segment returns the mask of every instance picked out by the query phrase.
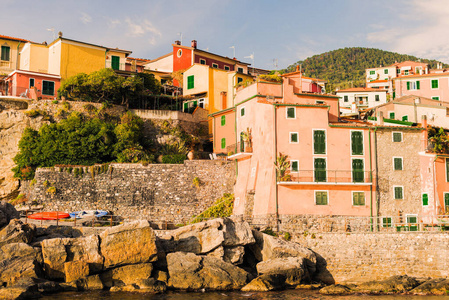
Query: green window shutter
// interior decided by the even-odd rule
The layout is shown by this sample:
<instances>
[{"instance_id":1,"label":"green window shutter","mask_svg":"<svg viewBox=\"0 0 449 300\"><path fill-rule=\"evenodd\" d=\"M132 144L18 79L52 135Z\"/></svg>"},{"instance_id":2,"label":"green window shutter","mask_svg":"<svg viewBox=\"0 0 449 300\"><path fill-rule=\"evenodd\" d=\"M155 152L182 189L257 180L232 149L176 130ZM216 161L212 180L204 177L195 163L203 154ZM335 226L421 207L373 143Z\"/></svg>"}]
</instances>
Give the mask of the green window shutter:
<instances>
[{"instance_id":1,"label":"green window shutter","mask_svg":"<svg viewBox=\"0 0 449 300\"><path fill-rule=\"evenodd\" d=\"M114 70L119 70L120 68L120 57L116 56L111 56L111 68Z\"/></svg>"},{"instance_id":2,"label":"green window shutter","mask_svg":"<svg viewBox=\"0 0 449 300\"><path fill-rule=\"evenodd\" d=\"M188 111L188 103L186 102L184 103L183 104L183 108L184 112Z\"/></svg>"},{"instance_id":3,"label":"green window shutter","mask_svg":"<svg viewBox=\"0 0 449 300\"><path fill-rule=\"evenodd\" d=\"M323 158L315 158L314 163L315 182L325 182L327 181L326 166L326 160Z\"/></svg>"},{"instance_id":4,"label":"green window shutter","mask_svg":"<svg viewBox=\"0 0 449 300\"><path fill-rule=\"evenodd\" d=\"M394 193L395 199L403 199L403 191L402 187L394 187Z\"/></svg>"},{"instance_id":5,"label":"green window shutter","mask_svg":"<svg viewBox=\"0 0 449 300\"><path fill-rule=\"evenodd\" d=\"M402 167L402 158L394 158L394 170L400 170L404 169Z\"/></svg>"},{"instance_id":6,"label":"green window shutter","mask_svg":"<svg viewBox=\"0 0 449 300\"><path fill-rule=\"evenodd\" d=\"M344 102L348 102L348 97L346 94L344 97Z\"/></svg>"},{"instance_id":7,"label":"green window shutter","mask_svg":"<svg viewBox=\"0 0 449 300\"><path fill-rule=\"evenodd\" d=\"M221 126L224 126L226 123L226 117L225 116L221 116Z\"/></svg>"},{"instance_id":8,"label":"green window shutter","mask_svg":"<svg viewBox=\"0 0 449 300\"><path fill-rule=\"evenodd\" d=\"M359 131L352 131L351 134L351 139L352 155L363 155L363 133Z\"/></svg>"},{"instance_id":9,"label":"green window shutter","mask_svg":"<svg viewBox=\"0 0 449 300\"><path fill-rule=\"evenodd\" d=\"M426 193L422 194L422 200L423 206L427 206L428 204L428 195L429 194Z\"/></svg>"},{"instance_id":10,"label":"green window shutter","mask_svg":"<svg viewBox=\"0 0 449 300\"><path fill-rule=\"evenodd\" d=\"M433 89L437 89L438 87L438 80L432 80L431 83L431 85Z\"/></svg>"},{"instance_id":11,"label":"green window shutter","mask_svg":"<svg viewBox=\"0 0 449 300\"><path fill-rule=\"evenodd\" d=\"M221 149L225 149L226 147L226 140L227 139L223 138L221 140Z\"/></svg>"},{"instance_id":12,"label":"green window shutter","mask_svg":"<svg viewBox=\"0 0 449 300\"><path fill-rule=\"evenodd\" d=\"M417 222L417 217L415 216L407 216L407 223L412 224L416 224Z\"/></svg>"},{"instance_id":13,"label":"green window shutter","mask_svg":"<svg viewBox=\"0 0 449 300\"><path fill-rule=\"evenodd\" d=\"M240 113L241 116L243 117L245 114L245 108L241 108Z\"/></svg>"},{"instance_id":14,"label":"green window shutter","mask_svg":"<svg viewBox=\"0 0 449 300\"><path fill-rule=\"evenodd\" d=\"M407 90L410 90L410 82L407 81Z\"/></svg>"},{"instance_id":15,"label":"green window shutter","mask_svg":"<svg viewBox=\"0 0 449 300\"><path fill-rule=\"evenodd\" d=\"M449 193L445 193L444 195L445 209L445 213L448 213L449 211Z\"/></svg>"},{"instance_id":16,"label":"green window shutter","mask_svg":"<svg viewBox=\"0 0 449 300\"><path fill-rule=\"evenodd\" d=\"M393 99L395 99L395 92L393 92Z\"/></svg>"},{"instance_id":17,"label":"green window shutter","mask_svg":"<svg viewBox=\"0 0 449 300\"><path fill-rule=\"evenodd\" d=\"M10 59L10 47L8 46L1 46L1 60L5 61L9 61Z\"/></svg>"},{"instance_id":18,"label":"green window shutter","mask_svg":"<svg viewBox=\"0 0 449 300\"><path fill-rule=\"evenodd\" d=\"M393 142L402 142L402 136L400 132L393 132Z\"/></svg>"},{"instance_id":19,"label":"green window shutter","mask_svg":"<svg viewBox=\"0 0 449 300\"><path fill-rule=\"evenodd\" d=\"M353 182L364 182L364 163L362 159L353 159L352 162L352 168Z\"/></svg>"},{"instance_id":20,"label":"green window shutter","mask_svg":"<svg viewBox=\"0 0 449 300\"><path fill-rule=\"evenodd\" d=\"M416 89L419 90L420 88L420 81L416 81Z\"/></svg>"},{"instance_id":21,"label":"green window shutter","mask_svg":"<svg viewBox=\"0 0 449 300\"><path fill-rule=\"evenodd\" d=\"M328 201L327 192L323 191L317 191L316 194L316 205L327 205L328 203Z\"/></svg>"},{"instance_id":22,"label":"green window shutter","mask_svg":"<svg viewBox=\"0 0 449 300\"><path fill-rule=\"evenodd\" d=\"M403 116L402 119L402 121L408 121L408 116Z\"/></svg>"},{"instance_id":23,"label":"green window shutter","mask_svg":"<svg viewBox=\"0 0 449 300\"><path fill-rule=\"evenodd\" d=\"M384 69L384 74L388 74L388 69Z\"/></svg>"},{"instance_id":24,"label":"green window shutter","mask_svg":"<svg viewBox=\"0 0 449 300\"><path fill-rule=\"evenodd\" d=\"M194 87L194 75L191 75L187 77L187 88L189 89L193 89Z\"/></svg>"},{"instance_id":25,"label":"green window shutter","mask_svg":"<svg viewBox=\"0 0 449 300\"><path fill-rule=\"evenodd\" d=\"M449 182L449 159L446 158L446 181Z\"/></svg>"},{"instance_id":26,"label":"green window shutter","mask_svg":"<svg viewBox=\"0 0 449 300\"><path fill-rule=\"evenodd\" d=\"M298 141L298 133L291 133L290 136L290 142L295 143L299 142Z\"/></svg>"},{"instance_id":27,"label":"green window shutter","mask_svg":"<svg viewBox=\"0 0 449 300\"><path fill-rule=\"evenodd\" d=\"M295 107L288 107L287 110L287 118L295 118Z\"/></svg>"},{"instance_id":28,"label":"green window shutter","mask_svg":"<svg viewBox=\"0 0 449 300\"><path fill-rule=\"evenodd\" d=\"M364 206L365 204L365 193L363 192L354 192L353 195L353 205L356 206Z\"/></svg>"},{"instance_id":29,"label":"green window shutter","mask_svg":"<svg viewBox=\"0 0 449 300\"><path fill-rule=\"evenodd\" d=\"M314 154L325 154L326 152L325 135L325 131L321 130L318 130L314 131Z\"/></svg>"},{"instance_id":30,"label":"green window shutter","mask_svg":"<svg viewBox=\"0 0 449 300\"><path fill-rule=\"evenodd\" d=\"M47 81L43 80L42 83L42 94L45 95L49 95L53 96L54 94L54 82Z\"/></svg>"},{"instance_id":31,"label":"green window shutter","mask_svg":"<svg viewBox=\"0 0 449 300\"><path fill-rule=\"evenodd\" d=\"M384 217L386 218L382 218L382 226L385 227L391 227L392 225L392 221L391 217Z\"/></svg>"},{"instance_id":32,"label":"green window shutter","mask_svg":"<svg viewBox=\"0 0 449 300\"><path fill-rule=\"evenodd\" d=\"M291 164L291 171L296 172L298 172L299 168L298 163L298 161L292 161Z\"/></svg>"},{"instance_id":33,"label":"green window shutter","mask_svg":"<svg viewBox=\"0 0 449 300\"><path fill-rule=\"evenodd\" d=\"M374 75L375 73L375 71L370 71L370 75Z\"/></svg>"},{"instance_id":34,"label":"green window shutter","mask_svg":"<svg viewBox=\"0 0 449 300\"><path fill-rule=\"evenodd\" d=\"M395 113L394 112L390 112L389 114L389 118L391 119L395 119Z\"/></svg>"}]
</instances>

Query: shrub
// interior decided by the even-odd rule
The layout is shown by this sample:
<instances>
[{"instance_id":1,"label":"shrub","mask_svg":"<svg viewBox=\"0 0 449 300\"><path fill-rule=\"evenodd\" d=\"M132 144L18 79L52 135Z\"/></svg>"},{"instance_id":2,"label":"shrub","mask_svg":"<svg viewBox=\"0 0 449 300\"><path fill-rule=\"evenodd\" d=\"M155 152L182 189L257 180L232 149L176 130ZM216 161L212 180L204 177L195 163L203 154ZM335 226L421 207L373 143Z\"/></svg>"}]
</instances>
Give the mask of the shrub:
<instances>
[{"instance_id":1,"label":"shrub","mask_svg":"<svg viewBox=\"0 0 449 300\"><path fill-rule=\"evenodd\" d=\"M89 113L94 113L98 110L97 109L94 105L90 104L86 104L82 107Z\"/></svg>"},{"instance_id":2,"label":"shrub","mask_svg":"<svg viewBox=\"0 0 449 300\"><path fill-rule=\"evenodd\" d=\"M43 186L46 187L50 185L49 181L47 180L46 179L43 183Z\"/></svg>"},{"instance_id":3,"label":"shrub","mask_svg":"<svg viewBox=\"0 0 449 300\"><path fill-rule=\"evenodd\" d=\"M43 116L47 114L47 113L41 110L38 110L33 109L23 112L29 117L34 118L41 115Z\"/></svg>"},{"instance_id":4,"label":"shrub","mask_svg":"<svg viewBox=\"0 0 449 300\"><path fill-rule=\"evenodd\" d=\"M70 110L71 108L71 106L69 102L65 101L63 101L62 104L65 110Z\"/></svg>"},{"instance_id":5,"label":"shrub","mask_svg":"<svg viewBox=\"0 0 449 300\"><path fill-rule=\"evenodd\" d=\"M284 238L286 241L290 241L291 240L291 236L289 232L285 232L284 234Z\"/></svg>"},{"instance_id":6,"label":"shrub","mask_svg":"<svg viewBox=\"0 0 449 300\"><path fill-rule=\"evenodd\" d=\"M34 186L36 184L36 180L34 177L30 182L30 187Z\"/></svg>"},{"instance_id":7,"label":"shrub","mask_svg":"<svg viewBox=\"0 0 449 300\"><path fill-rule=\"evenodd\" d=\"M197 216L193 218L193 220L189 223L195 223L200 222L206 219L212 218L223 217L228 217L232 215L234 204L235 199L233 194L225 193L221 198L217 199L213 206L210 207L203 212Z\"/></svg>"},{"instance_id":8,"label":"shrub","mask_svg":"<svg viewBox=\"0 0 449 300\"><path fill-rule=\"evenodd\" d=\"M10 204L14 205L14 206L25 202L28 201L28 200L24 194L19 194L17 197L9 202Z\"/></svg>"},{"instance_id":9,"label":"shrub","mask_svg":"<svg viewBox=\"0 0 449 300\"><path fill-rule=\"evenodd\" d=\"M47 189L47 193L54 195L56 192L56 188L52 186Z\"/></svg>"},{"instance_id":10,"label":"shrub","mask_svg":"<svg viewBox=\"0 0 449 300\"><path fill-rule=\"evenodd\" d=\"M194 186L198 188L199 188L199 187L201 183L199 178L198 177L194 177L193 182L193 186Z\"/></svg>"},{"instance_id":11,"label":"shrub","mask_svg":"<svg viewBox=\"0 0 449 300\"><path fill-rule=\"evenodd\" d=\"M282 82L282 77L278 75L272 74L274 75L267 75L261 74L263 75L259 75L259 79L266 81L272 82L276 82L278 83Z\"/></svg>"},{"instance_id":12,"label":"shrub","mask_svg":"<svg viewBox=\"0 0 449 300\"><path fill-rule=\"evenodd\" d=\"M54 104L58 104L60 102L57 100L53 100L52 103Z\"/></svg>"},{"instance_id":13,"label":"shrub","mask_svg":"<svg viewBox=\"0 0 449 300\"><path fill-rule=\"evenodd\" d=\"M172 155L166 155L162 156L162 163L167 164L182 164L186 159L186 155L184 154L174 154Z\"/></svg>"},{"instance_id":14,"label":"shrub","mask_svg":"<svg viewBox=\"0 0 449 300\"><path fill-rule=\"evenodd\" d=\"M268 235L274 236L278 236L277 235L271 228L268 228L262 231L262 232Z\"/></svg>"}]
</instances>

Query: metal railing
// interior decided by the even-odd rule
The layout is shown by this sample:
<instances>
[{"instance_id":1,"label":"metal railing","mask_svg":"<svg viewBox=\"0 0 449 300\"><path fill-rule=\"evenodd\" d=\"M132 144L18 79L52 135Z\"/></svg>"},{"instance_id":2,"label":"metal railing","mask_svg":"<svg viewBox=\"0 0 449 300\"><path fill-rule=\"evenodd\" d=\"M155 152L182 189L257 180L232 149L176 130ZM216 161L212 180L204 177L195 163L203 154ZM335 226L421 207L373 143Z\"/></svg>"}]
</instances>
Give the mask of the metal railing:
<instances>
[{"instance_id":1,"label":"metal railing","mask_svg":"<svg viewBox=\"0 0 449 300\"><path fill-rule=\"evenodd\" d=\"M126 70L126 65L125 63L121 63L117 64L117 65L114 64L114 66L116 66L118 65L118 68L113 68L113 65L111 60L106 60L105 67L107 68L111 68L115 70L119 70L124 71Z\"/></svg>"},{"instance_id":2,"label":"metal railing","mask_svg":"<svg viewBox=\"0 0 449 300\"><path fill-rule=\"evenodd\" d=\"M227 151L228 155L231 155L239 153L252 153L253 151L251 147L249 147L245 146L245 143L239 142L237 144L233 144L226 147L226 153Z\"/></svg>"},{"instance_id":3,"label":"metal railing","mask_svg":"<svg viewBox=\"0 0 449 300\"><path fill-rule=\"evenodd\" d=\"M371 171L345 170L336 170L318 169L313 170L308 170L290 171L290 181L295 182L317 182L340 183L351 183L355 184L360 183L371 183Z\"/></svg>"}]
</instances>

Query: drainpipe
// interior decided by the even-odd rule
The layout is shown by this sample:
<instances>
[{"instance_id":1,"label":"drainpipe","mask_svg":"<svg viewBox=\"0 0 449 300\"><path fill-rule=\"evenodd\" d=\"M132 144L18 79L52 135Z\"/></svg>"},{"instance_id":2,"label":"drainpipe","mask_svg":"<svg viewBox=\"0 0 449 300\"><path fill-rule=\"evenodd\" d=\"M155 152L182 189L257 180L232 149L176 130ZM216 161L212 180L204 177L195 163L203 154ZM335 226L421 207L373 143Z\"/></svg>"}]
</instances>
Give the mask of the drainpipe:
<instances>
[{"instance_id":1,"label":"drainpipe","mask_svg":"<svg viewBox=\"0 0 449 300\"><path fill-rule=\"evenodd\" d=\"M376 217L379 217L380 203L380 197L378 183L378 178L379 176L377 166L378 168L378 164L377 145L377 135L376 133L378 128L377 125L374 129L374 158L376 166L376 178L375 182L376 192L376 200L377 198L376 205ZM372 175L372 170L371 172L371 177Z\"/></svg>"},{"instance_id":2,"label":"drainpipe","mask_svg":"<svg viewBox=\"0 0 449 300\"><path fill-rule=\"evenodd\" d=\"M235 103L235 95L234 91L235 87L234 83L235 81L234 82L235 77L237 74L237 72L235 72L235 73L232 77L232 90L231 88L232 92L232 99L233 103L232 104L234 107Z\"/></svg>"},{"instance_id":3,"label":"drainpipe","mask_svg":"<svg viewBox=\"0 0 449 300\"><path fill-rule=\"evenodd\" d=\"M436 189L437 189L436 172L436 168L435 163L438 157L438 155L435 155L435 157L433 161L433 176L434 186L433 191L434 195L435 209L435 215L439 215L438 214L437 206L439 206L437 200L437 194Z\"/></svg>"},{"instance_id":4,"label":"drainpipe","mask_svg":"<svg viewBox=\"0 0 449 300\"><path fill-rule=\"evenodd\" d=\"M107 49L106 48L105 55L105 69L107 67L106 62L107 64L107 54L109 50ZM112 67L112 62L111 64L111 69Z\"/></svg>"},{"instance_id":5,"label":"drainpipe","mask_svg":"<svg viewBox=\"0 0 449 300\"><path fill-rule=\"evenodd\" d=\"M22 42L20 40L19 43L17 47L17 55L16 64L16 68L14 69L18 69L19 59L19 48Z\"/></svg>"},{"instance_id":6,"label":"drainpipe","mask_svg":"<svg viewBox=\"0 0 449 300\"><path fill-rule=\"evenodd\" d=\"M371 227L371 231L373 231L373 194L373 180L372 171L373 173L372 166L372 151L371 132L371 128L369 128L369 156L370 174L370 183L371 181L370 190L370 217Z\"/></svg>"},{"instance_id":7,"label":"drainpipe","mask_svg":"<svg viewBox=\"0 0 449 300\"><path fill-rule=\"evenodd\" d=\"M279 221L278 202L278 185L277 180L278 180L277 176L277 172L275 172L275 207L276 227L278 233L279 231ZM276 108L277 110L277 106L276 104L272 107L274 107L274 142L275 158L275 162L277 162L277 113Z\"/></svg>"}]
</instances>

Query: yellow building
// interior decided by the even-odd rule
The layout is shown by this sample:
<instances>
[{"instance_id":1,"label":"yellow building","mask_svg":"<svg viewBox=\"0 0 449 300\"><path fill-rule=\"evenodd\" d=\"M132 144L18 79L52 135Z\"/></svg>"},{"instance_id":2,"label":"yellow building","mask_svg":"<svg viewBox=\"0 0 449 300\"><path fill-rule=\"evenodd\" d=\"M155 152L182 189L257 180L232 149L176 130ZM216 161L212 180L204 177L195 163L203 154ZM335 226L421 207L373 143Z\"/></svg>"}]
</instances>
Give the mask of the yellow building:
<instances>
[{"instance_id":1,"label":"yellow building","mask_svg":"<svg viewBox=\"0 0 449 300\"><path fill-rule=\"evenodd\" d=\"M49 57L48 52L48 48L46 44L41 44L30 42L25 44L20 53L20 70L37 72L42 73L48 73L48 63Z\"/></svg>"},{"instance_id":2,"label":"yellow building","mask_svg":"<svg viewBox=\"0 0 449 300\"><path fill-rule=\"evenodd\" d=\"M1 55L0 58L0 75L5 75L19 68L19 64L20 60L19 58L19 54L25 44L29 42L28 40L1 35L0 36Z\"/></svg>"}]
</instances>

